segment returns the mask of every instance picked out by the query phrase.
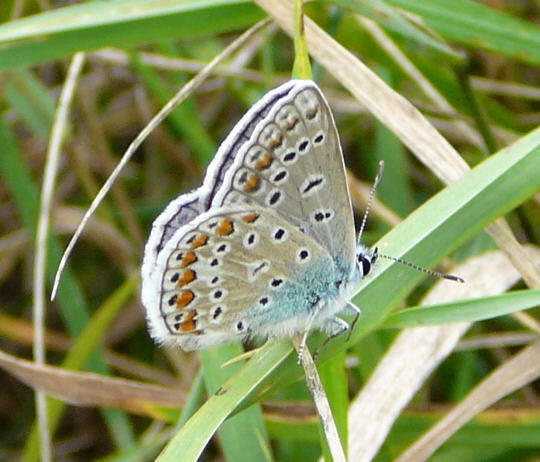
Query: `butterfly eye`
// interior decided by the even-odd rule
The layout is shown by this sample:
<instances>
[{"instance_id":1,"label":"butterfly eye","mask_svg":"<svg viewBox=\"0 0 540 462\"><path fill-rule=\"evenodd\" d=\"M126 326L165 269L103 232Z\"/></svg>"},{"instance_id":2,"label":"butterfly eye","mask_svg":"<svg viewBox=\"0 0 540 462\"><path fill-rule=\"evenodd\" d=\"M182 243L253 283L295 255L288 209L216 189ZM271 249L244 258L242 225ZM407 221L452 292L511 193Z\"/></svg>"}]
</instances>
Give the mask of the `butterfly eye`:
<instances>
[{"instance_id":1,"label":"butterfly eye","mask_svg":"<svg viewBox=\"0 0 540 462\"><path fill-rule=\"evenodd\" d=\"M371 264L368 260L364 259L362 262L363 272L364 276L366 276L371 270Z\"/></svg>"},{"instance_id":2,"label":"butterfly eye","mask_svg":"<svg viewBox=\"0 0 540 462\"><path fill-rule=\"evenodd\" d=\"M364 254L360 253L357 258L358 263L360 267L362 275L364 278L371 271L372 263L371 265L371 260L367 258Z\"/></svg>"}]
</instances>

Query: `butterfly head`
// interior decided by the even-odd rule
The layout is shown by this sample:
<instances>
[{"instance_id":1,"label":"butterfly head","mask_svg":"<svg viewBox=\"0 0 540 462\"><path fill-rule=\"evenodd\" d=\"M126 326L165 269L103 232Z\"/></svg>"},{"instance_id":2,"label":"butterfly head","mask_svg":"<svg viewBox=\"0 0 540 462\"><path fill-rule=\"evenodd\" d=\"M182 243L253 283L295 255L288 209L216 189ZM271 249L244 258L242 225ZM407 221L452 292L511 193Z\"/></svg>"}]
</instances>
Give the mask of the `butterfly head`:
<instances>
[{"instance_id":1,"label":"butterfly head","mask_svg":"<svg viewBox=\"0 0 540 462\"><path fill-rule=\"evenodd\" d=\"M378 252L378 248L376 247L372 250L362 245L359 245L357 251L356 258L356 262L361 278L366 277L372 270L377 261L379 255Z\"/></svg>"}]
</instances>

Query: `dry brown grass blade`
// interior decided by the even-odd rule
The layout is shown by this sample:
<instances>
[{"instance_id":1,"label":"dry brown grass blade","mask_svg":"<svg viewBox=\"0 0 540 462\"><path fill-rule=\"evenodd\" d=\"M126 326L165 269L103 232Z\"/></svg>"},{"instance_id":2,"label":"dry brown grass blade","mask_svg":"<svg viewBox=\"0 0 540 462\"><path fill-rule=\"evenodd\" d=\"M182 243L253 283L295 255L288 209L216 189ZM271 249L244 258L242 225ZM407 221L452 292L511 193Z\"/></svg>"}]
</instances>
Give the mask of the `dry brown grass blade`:
<instances>
[{"instance_id":1,"label":"dry brown grass blade","mask_svg":"<svg viewBox=\"0 0 540 462\"><path fill-rule=\"evenodd\" d=\"M349 414L349 434L350 460L355 462L372 460L396 419L408 402L423 384L428 376L451 352L464 332L469 328L470 322L448 325L405 329L396 339L362 391L352 403ZM423 301L423 305L446 302L503 293L520 280L520 274L509 264L505 255L499 251L492 251L469 260L453 270L465 279L467 283L462 285L453 284L449 281L441 280ZM536 256L536 260L540 262L540 250L529 246L528 251ZM505 386L500 383L501 391ZM422 459L407 459L416 461Z\"/></svg>"},{"instance_id":2,"label":"dry brown grass blade","mask_svg":"<svg viewBox=\"0 0 540 462\"><path fill-rule=\"evenodd\" d=\"M355 178L353 174L349 171L347 171L347 183L353 204L354 208L360 203L365 210L369 198L372 187L373 186L364 184ZM386 206L375 197L374 196L371 208L371 213L380 220L393 227L398 225L402 221L400 217L388 207Z\"/></svg>"},{"instance_id":3,"label":"dry brown grass blade","mask_svg":"<svg viewBox=\"0 0 540 462\"><path fill-rule=\"evenodd\" d=\"M63 401L80 406L119 408L133 413L149 415L155 417L152 411L154 407L159 406L171 408L181 408L185 401L185 393L182 389L156 386L125 379L114 379L96 374L71 371L52 366L38 364L12 356L0 350L0 367L16 377L29 386Z\"/></svg>"},{"instance_id":4,"label":"dry brown grass blade","mask_svg":"<svg viewBox=\"0 0 540 462\"><path fill-rule=\"evenodd\" d=\"M496 244L503 250L513 266L519 270L524 281L530 288L540 288L540 269L524 248L519 243L513 234L506 220L500 218L486 228L491 237L495 240Z\"/></svg>"},{"instance_id":5,"label":"dry brown grass blade","mask_svg":"<svg viewBox=\"0 0 540 462\"><path fill-rule=\"evenodd\" d=\"M299 362L304 370L306 383L311 394L321 423L332 458L334 462L345 462L346 460L330 405L317 370L312 356L304 342L303 335L299 334L291 339L298 355Z\"/></svg>"},{"instance_id":6,"label":"dry brown grass blade","mask_svg":"<svg viewBox=\"0 0 540 462\"><path fill-rule=\"evenodd\" d=\"M127 239L123 233L109 223L102 220L94 216L89 221L81 238L91 242L110 256L110 262L127 273L133 271L136 266L136 253L131 242ZM83 217L85 212L81 208L69 206L57 206L54 210L54 220L57 232L71 234L76 230Z\"/></svg>"},{"instance_id":7,"label":"dry brown grass blade","mask_svg":"<svg viewBox=\"0 0 540 462\"><path fill-rule=\"evenodd\" d=\"M498 400L540 377L540 340L523 349L500 366L478 385L473 391L439 422L426 433L412 446L394 462L417 462L425 460L452 435L477 414Z\"/></svg>"},{"instance_id":8,"label":"dry brown grass blade","mask_svg":"<svg viewBox=\"0 0 540 462\"><path fill-rule=\"evenodd\" d=\"M172 386L174 387L178 385L179 379L159 366L155 367L137 360L129 356L120 354L115 351L104 348L103 353L106 363L114 369L131 377L135 377L149 382ZM23 319L0 312L0 336L16 344L31 347L33 342L33 324ZM45 341L46 351L53 352L67 353L73 346L73 341L63 334L49 328L45 330Z\"/></svg>"},{"instance_id":9,"label":"dry brown grass blade","mask_svg":"<svg viewBox=\"0 0 540 462\"><path fill-rule=\"evenodd\" d=\"M447 115L451 119L450 122L455 131L460 131L466 140L474 145L476 145L485 151L486 149L485 144L477 131L468 124L436 88L422 73L413 62L402 51L388 34L376 23L371 19L357 15L356 19L385 51L401 69L405 73L409 76L409 80L415 84L434 105L436 109Z\"/></svg>"}]
</instances>

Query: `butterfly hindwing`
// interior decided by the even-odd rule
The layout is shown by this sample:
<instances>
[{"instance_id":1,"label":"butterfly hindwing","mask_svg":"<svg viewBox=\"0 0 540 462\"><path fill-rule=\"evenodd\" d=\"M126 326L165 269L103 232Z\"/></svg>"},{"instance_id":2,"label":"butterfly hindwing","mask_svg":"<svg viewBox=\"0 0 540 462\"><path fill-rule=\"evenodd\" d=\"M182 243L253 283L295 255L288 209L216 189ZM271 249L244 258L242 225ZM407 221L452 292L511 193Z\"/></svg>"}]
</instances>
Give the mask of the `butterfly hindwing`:
<instances>
[{"instance_id":1,"label":"butterfly hindwing","mask_svg":"<svg viewBox=\"0 0 540 462\"><path fill-rule=\"evenodd\" d=\"M235 206L209 210L178 230L167 243L158 259L152 282L153 293L147 293L148 318L154 338L174 340L187 350L197 349L237 337L245 337L254 332L266 335L298 330L309 318L309 311L328 290L328 285L333 278L332 260L319 244L290 225L279 216L258 207L248 208Z\"/></svg>"},{"instance_id":2,"label":"butterfly hindwing","mask_svg":"<svg viewBox=\"0 0 540 462\"><path fill-rule=\"evenodd\" d=\"M145 247L142 271L143 294L145 293L144 286L148 284L155 269L158 256L167 242L177 230L194 219L202 212L201 207L202 201L199 187L199 189L187 194L182 195L171 201L163 212L154 221L150 235Z\"/></svg>"}]
</instances>

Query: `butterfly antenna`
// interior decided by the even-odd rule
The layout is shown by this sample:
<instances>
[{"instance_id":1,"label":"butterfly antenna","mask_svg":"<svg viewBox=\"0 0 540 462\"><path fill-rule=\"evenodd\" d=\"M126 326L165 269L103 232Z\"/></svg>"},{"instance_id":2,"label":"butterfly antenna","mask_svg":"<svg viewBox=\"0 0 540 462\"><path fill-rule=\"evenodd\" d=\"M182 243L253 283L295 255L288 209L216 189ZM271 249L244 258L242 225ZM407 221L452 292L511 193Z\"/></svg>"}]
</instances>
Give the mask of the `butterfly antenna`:
<instances>
[{"instance_id":1,"label":"butterfly antenna","mask_svg":"<svg viewBox=\"0 0 540 462\"><path fill-rule=\"evenodd\" d=\"M425 273L434 277L439 278L450 280L463 283L466 282L462 278L454 275L442 273L424 268L410 262L394 257L382 254L378 254L378 258L383 258L397 262L407 266L421 272Z\"/></svg>"},{"instance_id":2,"label":"butterfly antenna","mask_svg":"<svg viewBox=\"0 0 540 462\"><path fill-rule=\"evenodd\" d=\"M384 161L381 160L378 165L377 173L369 194L367 205L365 212L363 216L358 236L357 240L357 244L360 244L361 240L367 221L370 211L375 195L377 187L382 177L383 172L384 168Z\"/></svg>"}]
</instances>

